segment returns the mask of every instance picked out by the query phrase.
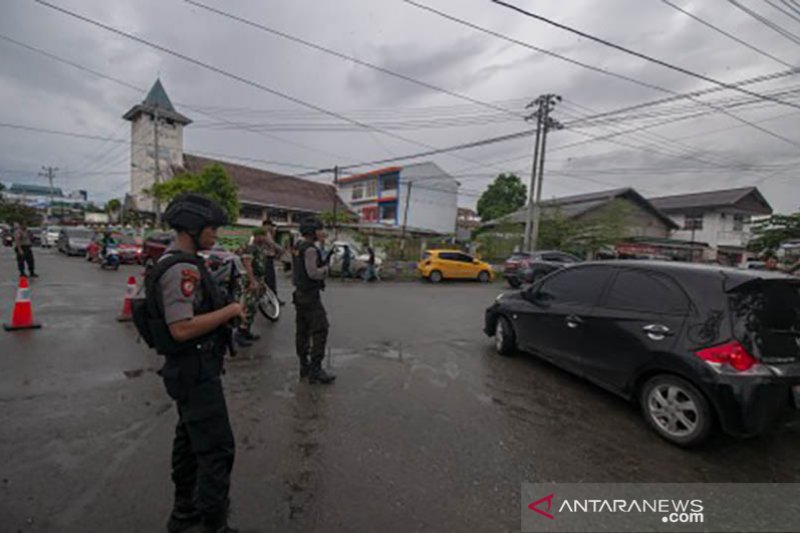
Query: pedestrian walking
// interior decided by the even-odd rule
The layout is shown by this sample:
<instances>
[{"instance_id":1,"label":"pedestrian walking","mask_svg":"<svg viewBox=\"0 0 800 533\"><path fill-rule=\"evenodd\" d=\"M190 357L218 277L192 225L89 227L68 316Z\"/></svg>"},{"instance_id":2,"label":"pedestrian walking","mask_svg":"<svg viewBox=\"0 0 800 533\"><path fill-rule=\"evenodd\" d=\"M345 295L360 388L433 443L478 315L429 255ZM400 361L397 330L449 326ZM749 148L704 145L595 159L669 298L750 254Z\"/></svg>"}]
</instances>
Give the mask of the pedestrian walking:
<instances>
[{"instance_id":1,"label":"pedestrian walking","mask_svg":"<svg viewBox=\"0 0 800 533\"><path fill-rule=\"evenodd\" d=\"M351 277L351 267L352 253L349 245L345 245L343 250L342 263L342 277L347 278Z\"/></svg>"},{"instance_id":2,"label":"pedestrian walking","mask_svg":"<svg viewBox=\"0 0 800 533\"><path fill-rule=\"evenodd\" d=\"M265 238L267 231L263 228L259 228L253 231L252 243L243 249L241 255L245 271L239 279L243 307L247 318L240 323L236 332L236 342L241 346L249 346L261 336L253 333L251 329L256 315L258 301L263 296L259 280L265 279L268 261L266 253Z\"/></svg>"},{"instance_id":3,"label":"pedestrian walking","mask_svg":"<svg viewBox=\"0 0 800 533\"><path fill-rule=\"evenodd\" d=\"M262 225L265 233L262 236L260 246L264 249L266 261L265 261L263 278L268 287L271 289L278 299L279 305L285 305L285 302L278 297L275 263L278 259L286 251L275 241L276 228L268 218Z\"/></svg>"},{"instance_id":4,"label":"pedestrian walking","mask_svg":"<svg viewBox=\"0 0 800 533\"><path fill-rule=\"evenodd\" d=\"M14 248L20 277L25 276L25 267L27 266L29 277L34 278L39 277L35 272L34 258L32 248L32 243L30 234L24 223L18 223L14 232Z\"/></svg>"},{"instance_id":5,"label":"pedestrian walking","mask_svg":"<svg viewBox=\"0 0 800 533\"><path fill-rule=\"evenodd\" d=\"M300 223L302 238L294 247L293 256L293 283L295 287L293 300L296 310L296 350L300 364L300 379L308 378L310 384L318 383L327 384L332 383L336 376L326 372L321 366L325 355L329 324L326 311L321 300L321 293L325 288L325 280L329 272L328 261L331 255L324 259L321 247L325 244L325 235L322 224L315 218L307 218Z\"/></svg>"},{"instance_id":6,"label":"pedestrian walking","mask_svg":"<svg viewBox=\"0 0 800 533\"><path fill-rule=\"evenodd\" d=\"M174 505L167 524L169 533L188 531L202 521L205 533L236 533L228 524L230 478L234 461L235 445L221 380L224 356L229 340L228 322L245 317L240 303L225 304L223 295L206 268L203 258L197 255L198 251L211 249L215 243L217 229L227 223L227 214L217 203L199 194L185 193L176 197L164 211L163 220L176 231L175 239L147 275L145 307L134 306L134 320L143 338L167 359L160 371L167 393L176 403L178 414L172 452L172 480L174 484ZM138 313L146 308L144 322Z\"/></svg>"},{"instance_id":7,"label":"pedestrian walking","mask_svg":"<svg viewBox=\"0 0 800 533\"><path fill-rule=\"evenodd\" d=\"M367 246L367 252L368 256L367 265L364 275L364 282L370 282L378 279L375 266L376 261L374 249L370 246Z\"/></svg>"}]
</instances>

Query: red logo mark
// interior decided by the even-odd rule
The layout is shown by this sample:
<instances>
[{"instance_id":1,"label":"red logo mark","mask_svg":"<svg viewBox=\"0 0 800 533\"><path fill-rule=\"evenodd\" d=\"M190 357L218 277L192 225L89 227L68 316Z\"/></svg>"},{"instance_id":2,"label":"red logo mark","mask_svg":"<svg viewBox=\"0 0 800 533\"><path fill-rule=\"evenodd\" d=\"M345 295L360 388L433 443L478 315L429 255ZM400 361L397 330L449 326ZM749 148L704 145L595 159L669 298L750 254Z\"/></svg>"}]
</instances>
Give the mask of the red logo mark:
<instances>
[{"instance_id":1,"label":"red logo mark","mask_svg":"<svg viewBox=\"0 0 800 533\"><path fill-rule=\"evenodd\" d=\"M549 513L552 506L552 501L555 495L553 493L534 502L528 505L529 509L539 514L552 520L555 519L553 515ZM544 511L536 507L544 502L547 502L547 511Z\"/></svg>"}]
</instances>

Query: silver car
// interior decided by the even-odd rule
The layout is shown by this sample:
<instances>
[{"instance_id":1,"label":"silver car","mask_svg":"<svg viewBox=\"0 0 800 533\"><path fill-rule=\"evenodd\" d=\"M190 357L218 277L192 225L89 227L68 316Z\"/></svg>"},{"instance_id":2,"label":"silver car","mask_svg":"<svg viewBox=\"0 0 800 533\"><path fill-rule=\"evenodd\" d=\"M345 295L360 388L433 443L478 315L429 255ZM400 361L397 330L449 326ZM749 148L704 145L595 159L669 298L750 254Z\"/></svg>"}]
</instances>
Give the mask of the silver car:
<instances>
[{"instance_id":1,"label":"silver car","mask_svg":"<svg viewBox=\"0 0 800 533\"><path fill-rule=\"evenodd\" d=\"M69 256L74 255L84 256L94 233L91 229L80 227L64 227L60 232L57 245L60 252Z\"/></svg>"}]
</instances>

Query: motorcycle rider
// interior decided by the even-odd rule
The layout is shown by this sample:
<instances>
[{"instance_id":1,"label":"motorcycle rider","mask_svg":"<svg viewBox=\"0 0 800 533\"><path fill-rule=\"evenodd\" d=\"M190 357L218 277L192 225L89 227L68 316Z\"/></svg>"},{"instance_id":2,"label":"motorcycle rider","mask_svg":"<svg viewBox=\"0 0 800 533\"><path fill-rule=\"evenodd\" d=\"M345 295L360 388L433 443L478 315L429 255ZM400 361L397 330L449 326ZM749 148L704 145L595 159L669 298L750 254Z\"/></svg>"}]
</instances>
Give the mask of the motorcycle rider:
<instances>
[{"instance_id":1,"label":"motorcycle rider","mask_svg":"<svg viewBox=\"0 0 800 533\"><path fill-rule=\"evenodd\" d=\"M160 372L168 394L176 403L179 417L174 438L172 456L172 479L175 487L173 508L167 524L169 533L187 531L202 521L206 533L232 533L236 531L228 526L230 476L234 461L235 445L221 380L223 360L228 339L226 325L232 320L245 317L240 303L224 304L223 297L197 252L210 249L215 243L217 228L227 223L227 214L217 203L200 194L184 193L176 197L164 211L163 220L176 231L176 238L147 275L147 305L161 313L159 318L150 322L156 350L167 358Z\"/></svg>"},{"instance_id":2,"label":"motorcycle rider","mask_svg":"<svg viewBox=\"0 0 800 533\"><path fill-rule=\"evenodd\" d=\"M295 288L293 300L296 310L296 351L300 361L300 380L307 377L310 384L317 383L328 384L333 382L336 376L326 372L321 366L325 353L329 324L326 311L322 303L321 296L329 270L321 248L324 244L326 236L322 224L314 217L303 220L300 224L302 239L293 249L293 281Z\"/></svg>"}]
</instances>

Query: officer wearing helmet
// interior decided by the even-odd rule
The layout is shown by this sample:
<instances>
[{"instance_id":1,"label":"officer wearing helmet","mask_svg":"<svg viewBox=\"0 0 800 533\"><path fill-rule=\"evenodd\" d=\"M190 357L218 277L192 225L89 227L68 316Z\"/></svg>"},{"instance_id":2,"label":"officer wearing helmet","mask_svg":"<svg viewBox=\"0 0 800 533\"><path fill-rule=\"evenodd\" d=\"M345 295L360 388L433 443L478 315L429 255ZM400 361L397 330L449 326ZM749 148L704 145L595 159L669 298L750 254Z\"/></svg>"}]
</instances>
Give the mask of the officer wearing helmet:
<instances>
[{"instance_id":1,"label":"officer wearing helmet","mask_svg":"<svg viewBox=\"0 0 800 533\"><path fill-rule=\"evenodd\" d=\"M307 218L300 223L300 232L303 238L293 248L293 282L295 289L293 300L296 310L296 349L300 362L300 379L308 378L309 383L329 384L335 380L335 376L326 372L321 366L325 353L329 325L326 311L321 300L321 292L325 287L325 279L328 274L328 267L320 246L324 245L325 237L322 224L316 218Z\"/></svg>"},{"instance_id":2,"label":"officer wearing helmet","mask_svg":"<svg viewBox=\"0 0 800 533\"><path fill-rule=\"evenodd\" d=\"M230 478L234 457L235 446L221 381L222 365L227 343L227 323L245 316L240 303L226 303L197 252L209 249L215 244L217 229L227 223L227 214L217 203L206 197L195 193L185 193L176 197L168 206L163 216L164 221L176 231L176 238L148 274L146 280L147 304L155 303L158 317L150 321L156 350L167 358L160 372L168 394L176 403L179 417L174 438L172 456L172 478L175 488L173 509L167 525L169 533L187 531L202 521L206 532L223 533L235 532L227 524Z\"/></svg>"}]
</instances>

